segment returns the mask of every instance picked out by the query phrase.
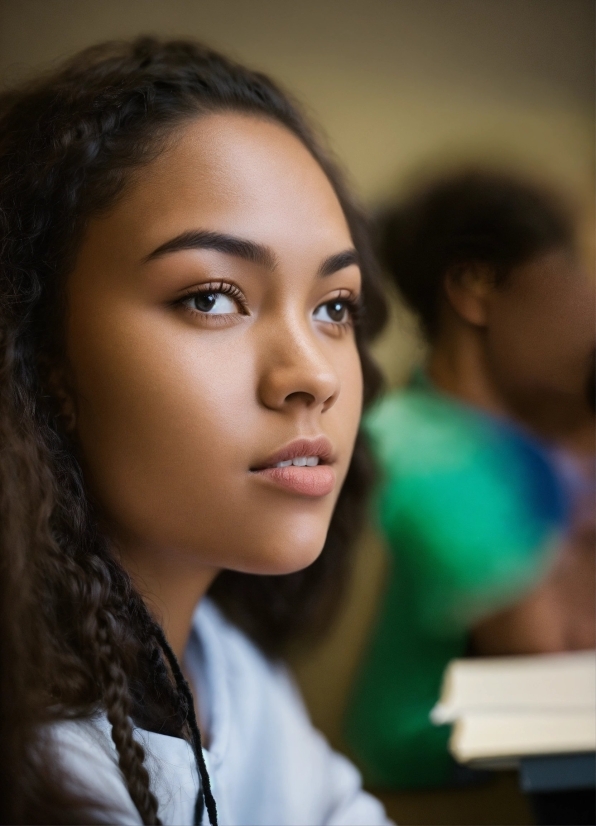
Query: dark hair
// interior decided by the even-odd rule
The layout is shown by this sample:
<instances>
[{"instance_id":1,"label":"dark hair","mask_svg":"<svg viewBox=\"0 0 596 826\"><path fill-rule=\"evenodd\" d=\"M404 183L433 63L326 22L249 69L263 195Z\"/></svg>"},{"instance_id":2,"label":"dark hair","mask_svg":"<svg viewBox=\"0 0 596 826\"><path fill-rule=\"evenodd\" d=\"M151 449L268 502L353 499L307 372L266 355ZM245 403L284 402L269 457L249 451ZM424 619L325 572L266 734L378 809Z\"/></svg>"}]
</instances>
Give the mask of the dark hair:
<instances>
[{"instance_id":1,"label":"dark hair","mask_svg":"<svg viewBox=\"0 0 596 826\"><path fill-rule=\"evenodd\" d=\"M133 738L129 717L145 728L189 739L196 746L188 697L162 633L111 551L86 488L82 470L53 398L51 376L62 355L63 286L88 219L113 205L125 188L130 173L158 156L170 131L185 120L214 111L237 110L276 120L297 135L326 173L343 208L363 269L364 316L355 333L364 375L366 403L379 389L380 377L368 353L367 342L383 323L385 312L362 214L347 194L338 171L321 149L296 104L267 77L238 65L195 42L143 38L130 42L102 44L83 51L52 73L0 95L0 743L0 821L5 822L90 822L89 806L63 791L66 784L50 774L51 765L39 734L46 721L106 709L124 780L144 823L158 823L155 797L151 794L141 746ZM349 548L361 521L369 479L368 453L360 437L331 522L325 548L317 561L305 571L286 576L258 577L224 571L211 590L213 599L269 653L278 653L287 641L318 626L331 616L347 571Z\"/></svg>"},{"instance_id":2,"label":"dark hair","mask_svg":"<svg viewBox=\"0 0 596 826\"><path fill-rule=\"evenodd\" d=\"M496 283L503 283L513 268L552 248L571 245L573 241L573 223L570 211L560 198L546 187L509 173L479 169L465 169L446 175L415 189L405 198L382 214L378 223L378 247L380 260L409 306L418 316L427 335L432 339L437 333L444 280L448 271L474 262L491 266Z\"/></svg>"}]
</instances>

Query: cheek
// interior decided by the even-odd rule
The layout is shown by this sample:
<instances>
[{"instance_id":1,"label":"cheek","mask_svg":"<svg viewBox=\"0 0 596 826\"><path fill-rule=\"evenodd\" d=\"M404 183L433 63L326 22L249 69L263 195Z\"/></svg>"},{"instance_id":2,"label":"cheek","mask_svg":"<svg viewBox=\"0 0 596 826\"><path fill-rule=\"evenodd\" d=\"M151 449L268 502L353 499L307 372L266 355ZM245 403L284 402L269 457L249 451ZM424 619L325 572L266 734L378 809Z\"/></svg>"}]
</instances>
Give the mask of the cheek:
<instances>
[{"instance_id":1,"label":"cheek","mask_svg":"<svg viewBox=\"0 0 596 826\"><path fill-rule=\"evenodd\" d=\"M514 291L502 295L493 308L488 330L489 345L492 362L502 384L521 390L549 390L565 393L581 392L585 382L588 360L595 344L594 321L594 292L567 289L558 291L553 288L550 292L543 289L533 291L531 295L518 294Z\"/></svg>"},{"instance_id":2,"label":"cheek","mask_svg":"<svg viewBox=\"0 0 596 826\"><path fill-rule=\"evenodd\" d=\"M216 503L229 496L230 472L241 467L244 456L242 446L250 445L251 410L247 400L254 398L253 357L247 348L233 348L234 358L230 359L230 348L209 347L209 336L198 342L195 332L183 326L160 336L160 324L135 316L111 316L109 326L102 326L100 317L88 330L78 358L74 359L78 396L78 433L90 482L110 521L140 536L152 534L155 541L172 541L176 533L181 536L184 528L212 513L217 520Z\"/></svg>"}]
</instances>

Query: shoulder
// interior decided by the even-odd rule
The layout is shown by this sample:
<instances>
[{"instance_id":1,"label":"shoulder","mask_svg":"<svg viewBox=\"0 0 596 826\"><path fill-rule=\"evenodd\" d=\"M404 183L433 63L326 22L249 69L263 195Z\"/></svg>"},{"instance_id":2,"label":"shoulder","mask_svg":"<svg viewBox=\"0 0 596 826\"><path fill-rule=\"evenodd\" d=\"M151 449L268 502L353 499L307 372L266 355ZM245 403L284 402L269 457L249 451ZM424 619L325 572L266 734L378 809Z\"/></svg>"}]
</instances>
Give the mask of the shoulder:
<instances>
[{"instance_id":1,"label":"shoulder","mask_svg":"<svg viewBox=\"0 0 596 826\"><path fill-rule=\"evenodd\" d=\"M413 388L388 395L368 416L367 427L382 473L378 494L381 524L396 547L411 548L418 556L419 546L428 551L465 547L475 559L478 547L493 549L501 557L503 548L510 548L512 556L526 557L536 552L541 560L543 551L566 525L568 511L566 494L560 476L545 446L511 423L455 401L439 393Z\"/></svg>"},{"instance_id":2,"label":"shoulder","mask_svg":"<svg viewBox=\"0 0 596 826\"><path fill-rule=\"evenodd\" d=\"M126 826L141 823L139 814L128 792L118 765L118 757L111 735L111 727L104 713L100 713L91 718L56 722L48 727L51 743L62 770L72 788L98 804L92 807L99 821ZM192 823L195 800L199 788L194 756L188 743L181 739L135 728L134 735L145 751L145 766L149 774L151 789L158 799L160 820L167 824Z\"/></svg>"},{"instance_id":3,"label":"shoulder","mask_svg":"<svg viewBox=\"0 0 596 826\"><path fill-rule=\"evenodd\" d=\"M457 456L458 462L465 456L473 454L478 440L491 440L494 431L489 418L480 412L445 395L425 388L411 387L389 393L374 406L365 418L365 427L380 462L388 474L393 468L396 459L402 468L411 472L425 467L427 463L434 465L442 458L437 450L448 451L448 457Z\"/></svg>"},{"instance_id":4,"label":"shoulder","mask_svg":"<svg viewBox=\"0 0 596 826\"><path fill-rule=\"evenodd\" d=\"M226 620L208 599L197 611L196 626L205 647L205 664L211 686L211 694L218 707L213 716L213 741L210 747L210 769L218 803L229 822L274 823L283 826L294 824L383 824L387 823L382 805L362 791L359 773L349 761L332 750L323 736L313 727L292 676L282 663L270 661L243 633Z\"/></svg>"},{"instance_id":5,"label":"shoulder","mask_svg":"<svg viewBox=\"0 0 596 826\"><path fill-rule=\"evenodd\" d=\"M109 725L104 715L99 714L95 717L77 720L64 720L52 723L44 729L43 736L50 748L68 787L90 801L92 811L100 822L123 824L141 824L140 816L127 791L118 766L117 757L109 731Z\"/></svg>"}]
</instances>

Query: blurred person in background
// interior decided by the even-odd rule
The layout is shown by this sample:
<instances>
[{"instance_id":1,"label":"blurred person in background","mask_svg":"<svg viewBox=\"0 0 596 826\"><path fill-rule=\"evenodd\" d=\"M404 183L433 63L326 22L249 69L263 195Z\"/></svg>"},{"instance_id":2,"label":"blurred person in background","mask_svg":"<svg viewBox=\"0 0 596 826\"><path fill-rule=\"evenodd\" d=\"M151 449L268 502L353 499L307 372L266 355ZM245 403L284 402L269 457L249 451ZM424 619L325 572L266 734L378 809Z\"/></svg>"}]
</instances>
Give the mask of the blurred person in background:
<instances>
[{"instance_id":1,"label":"blurred person in background","mask_svg":"<svg viewBox=\"0 0 596 826\"><path fill-rule=\"evenodd\" d=\"M346 724L347 738L371 783L392 788L440 785L464 779L447 752L448 727L434 727L429 719L447 662L457 656L545 653L594 647L594 276L586 267L574 215L560 197L544 186L505 173L478 169L453 172L417 189L380 222L379 247L382 261L405 301L418 317L428 344L428 362L414 372L408 387L388 395L368 417L368 429L383 474L379 492L379 518L391 555L390 575L378 620L354 690Z\"/></svg>"}]
</instances>

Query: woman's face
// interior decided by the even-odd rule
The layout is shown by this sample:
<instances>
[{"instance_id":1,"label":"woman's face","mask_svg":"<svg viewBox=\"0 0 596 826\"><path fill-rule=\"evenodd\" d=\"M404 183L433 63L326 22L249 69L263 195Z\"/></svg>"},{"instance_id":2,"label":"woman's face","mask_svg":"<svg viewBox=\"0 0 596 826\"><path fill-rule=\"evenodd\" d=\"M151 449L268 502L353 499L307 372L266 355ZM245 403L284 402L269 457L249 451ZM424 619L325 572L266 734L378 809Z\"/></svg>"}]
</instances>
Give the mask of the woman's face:
<instances>
[{"instance_id":1,"label":"woman's face","mask_svg":"<svg viewBox=\"0 0 596 826\"><path fill-rule=\"evenodd\" d=\"M67 352L75 411L75 426L89 482L108 525L122 548L142 553L154 550L188 553L205 565L255 573L286 573L309 565L322 550L333 509L349 465L361 413L362 380L350 309L362 289L359 268L344 215L328 179L300 141L279 124L247 115L227 113L206 116L184 126L166 151L139 172L116 208L89 224L68 286Z\"/></svg>"}]
</instances>

